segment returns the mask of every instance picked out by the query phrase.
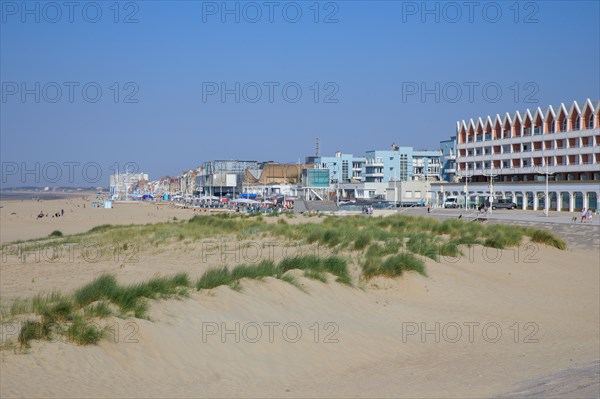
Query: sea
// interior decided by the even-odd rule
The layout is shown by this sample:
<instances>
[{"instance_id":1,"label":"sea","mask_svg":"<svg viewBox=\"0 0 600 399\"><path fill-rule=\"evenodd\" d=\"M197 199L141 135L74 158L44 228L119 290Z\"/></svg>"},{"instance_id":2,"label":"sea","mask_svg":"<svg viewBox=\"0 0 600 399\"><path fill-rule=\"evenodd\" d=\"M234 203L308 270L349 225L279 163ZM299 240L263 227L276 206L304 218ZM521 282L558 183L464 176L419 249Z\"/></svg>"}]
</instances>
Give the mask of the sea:
<instances>
[{"instance_id":1,"label":"sea","mask_svg":"<svg viewBox=\"0 0 600 399\"><path fill-rule=\"evenodd\" d=\"M54 200L58 199L71 198L95 194L96 193L84 192L52 192L38 191L0 191L0 201L19 200Z\"/></svg>"}]
</instances>

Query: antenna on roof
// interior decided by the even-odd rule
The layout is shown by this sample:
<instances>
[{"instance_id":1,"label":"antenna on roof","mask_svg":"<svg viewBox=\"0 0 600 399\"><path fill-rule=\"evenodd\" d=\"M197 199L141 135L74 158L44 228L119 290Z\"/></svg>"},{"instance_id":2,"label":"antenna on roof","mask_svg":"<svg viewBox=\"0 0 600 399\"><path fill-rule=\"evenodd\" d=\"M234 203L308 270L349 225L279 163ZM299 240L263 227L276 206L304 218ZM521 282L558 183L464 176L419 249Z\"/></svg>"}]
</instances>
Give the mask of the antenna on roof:
<instances>
[{"instance_id":1,"label":"antenna on roof","mask_svg":"<svg viewBox=\"0 0 600 399\"><path fill-rule=\"evenodd\" d=\"M316 139L316 157L319 157L320 155L320 142L318 136Z\"/></svg>"}]
</instances>

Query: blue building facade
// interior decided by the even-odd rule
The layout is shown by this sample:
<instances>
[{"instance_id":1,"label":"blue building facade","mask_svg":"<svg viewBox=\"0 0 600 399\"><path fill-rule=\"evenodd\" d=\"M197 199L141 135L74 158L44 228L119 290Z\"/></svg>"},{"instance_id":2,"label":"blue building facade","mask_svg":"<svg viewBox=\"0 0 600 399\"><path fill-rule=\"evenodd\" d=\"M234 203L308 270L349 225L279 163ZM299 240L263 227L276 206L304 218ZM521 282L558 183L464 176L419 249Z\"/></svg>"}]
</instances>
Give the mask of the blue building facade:
<instances>
[{"instance_id":1,"label":"blue building facade","mask_svg":"<svg viewBox=\"0 0 600 399\"><path fill-rule=\"evenodd\" d=\"M413 181L436 181L440 180L440 158L441 154L439 150L414 150L413 147L401 147L393 145L391 150L379 150L367 151L366 156L367 160L365 166L365 182Z\"/></svg>"},{"instance_id":2,"label":"blue building facade","mask_svg":"<svg viewBox=\"0 0 600 399\"><path fill-rule=\"evenodd\" d=\"M401 147L393 145L391 150L375 150L367 151L364 157L357 157L352 154L346 154L339 152L333 157L307 157L306 162L312 164L321 169L329 169L330 183L386 183L392 181L440 181L440 162L441 152L437 150L415 150L411 147Z\"/></svg>"},{"instance_id":3,"label":"blue building facade","mask_svg":"<svg viewBox=\"0 0 600 399\"><path fill-rule=\"evenodd\" d=\"M448 182L454 182L456 175L456 160L457 150L456 148L457 144L457 140L456 136L451 136L450 139L440 141L441 158L440 159L441 167L440 174L443 181Z\"/></svg>"},{"instance_id":4,"label":"blue building facade","mask_svg":"<svg viewBox=\"0 0 600 399\"><path fill-rule=\"evenodd\" d=\"M338 152L332 157L307 157L307 163L313 164L320 169L328 169L330 183L340 183L363 182L363 177L364 167L366 160L364 157L356 157L352 154Z\"/></svg>"}]
</instances>

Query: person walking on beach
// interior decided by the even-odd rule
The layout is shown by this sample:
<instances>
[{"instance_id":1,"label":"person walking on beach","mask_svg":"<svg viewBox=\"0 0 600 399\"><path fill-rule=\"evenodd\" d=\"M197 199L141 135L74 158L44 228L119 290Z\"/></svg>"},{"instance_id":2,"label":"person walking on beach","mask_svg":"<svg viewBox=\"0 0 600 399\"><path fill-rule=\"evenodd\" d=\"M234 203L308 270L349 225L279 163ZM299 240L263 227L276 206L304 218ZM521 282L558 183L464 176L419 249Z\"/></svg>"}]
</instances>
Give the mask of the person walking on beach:
<instances>
[{"instance_id":1,"label":"person walking on beach","mask_svg":"<svg viewBox=\"0 0 600 399\"><path fill-rule=\"evenodd\" d=\"M580 223L584 223L586 220L587 211L586 208L583 208L581 214L581 218Z\"/></svg>"}]
</instances>

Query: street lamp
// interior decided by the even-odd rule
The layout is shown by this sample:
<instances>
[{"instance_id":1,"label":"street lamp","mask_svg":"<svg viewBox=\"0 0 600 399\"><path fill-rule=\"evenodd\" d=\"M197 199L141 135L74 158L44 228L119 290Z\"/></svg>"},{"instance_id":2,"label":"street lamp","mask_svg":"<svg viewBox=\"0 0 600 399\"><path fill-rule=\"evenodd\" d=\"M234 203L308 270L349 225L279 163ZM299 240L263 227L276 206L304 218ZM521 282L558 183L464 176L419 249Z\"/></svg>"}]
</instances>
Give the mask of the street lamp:
<instances>
[{"instance_id":1,"label":"street lamp","mask_svg":"<svg viewBox=\"0 0 600 399\"><path fill-rule=\"evenodd\" d=\"M468 190L468 179L472 177L473 174L468 174L466 171L463 177L465 180L465 210L468 210L469 193Z\"/></svg>"},{"instance_id":2,"label":"street lamp","mask_svg":"<svg viewBox=\"0 0 600 399\"><path fill-rule=\"evenodd\" d=\"M545 189L544 210L544 214L547 218L549 215L549 177L550 175L554 175L554 172L550 173L549 170L548 160L547 157L543 157L545 164L545 172L541 172L538 170L537 174L544 174L545 176Z\"/></svg>"},{"instance_id":3,"label":"street lamp","mask_svg":"<svg viewBox=\"0 0 600 399\"><path fill-rule=\"evenodd\" d=\"M489 199L490 203L489 213L492 214L493 202L494 197L493 178L499 174L495 173L494 173L490 166L490 171L486 175L485 171L484 174L485 176L489 176L489 189L490 195Z\"/></svg>"}]
</instances>

